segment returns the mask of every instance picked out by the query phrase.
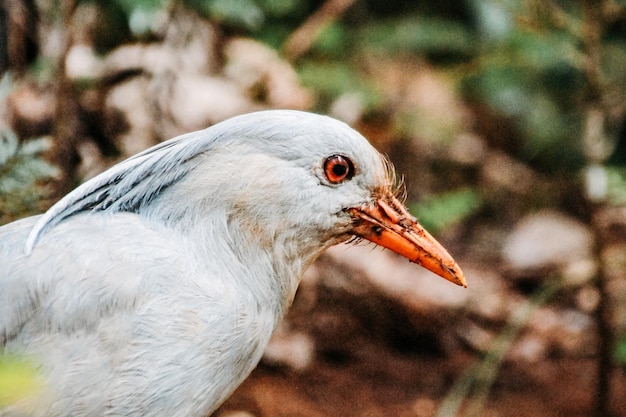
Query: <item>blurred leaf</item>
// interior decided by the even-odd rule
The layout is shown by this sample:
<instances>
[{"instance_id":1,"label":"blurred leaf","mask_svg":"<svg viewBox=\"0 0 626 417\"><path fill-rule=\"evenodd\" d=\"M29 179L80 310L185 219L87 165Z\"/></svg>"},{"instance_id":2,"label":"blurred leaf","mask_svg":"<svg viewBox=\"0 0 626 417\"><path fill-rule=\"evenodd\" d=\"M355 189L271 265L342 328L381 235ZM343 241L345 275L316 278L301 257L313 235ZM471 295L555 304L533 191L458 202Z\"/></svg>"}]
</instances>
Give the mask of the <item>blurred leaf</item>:
<instances>
[{"instance_id":1,"label":"blurred leaf","mask_svg":"<svg viewBox=\"0 0 626 417\"><path fill-rule=\"evenodd\" d=\"M303 11L308 9L308 7L303 7L303 0L258 0L258 4L268 17L272 17L277 18L295 15L301 15ZM306 6L308 6L308 2L306 2Z\"/></svg>"},{"instance_id":2,"label":"blurred leaf","mask_svg":"<svg viewBox=\"0 0 626 417\"><path fill-rule=\"evenodd\" d=\"M254 0L186 0L186 4L218 22L255 31L260 29L264 23L266 17L264 12Z\"/></svg>"},{"instance_id":3,"label":"blurred leaf","mask_svg":"<svg viewBox=\"0 0 626 417\"><path fill-rule=\"evenodd\" d=\"M44 195L45 190L37 184L39 180L54 177L58 172L56 168L40 158L39 154L49 148L50 142L46 139L37 139L20 144L14 133L9 130L0 130L0 224L31 214L38 211L37 204Z\"/></svg>"},{"instance_id":4,"label":"blurred leaf","mask_svg":"<svg viewBox=\"0 0 626 417\"><path fill-rule=\"evenodd\" d=\"M169 2L169 0L114 0L118 5L129 14L134 10L138 9L149 10L157 10L165 7Z\"/></svg>"},{"instance_id":5,"label":"blurred leaf","mask_svg":"<svg viewBox=\"0 0 626 417\"><path fill-rule=\"evenodd\" d=\"M128 26L134 35L139 36L143 36L150 32L158 15L164 11L166 7L170 2L169 0L115 0L115 1L127 16L128 22Z\"/></svg>"},{"instance_id":6,"label":"blurred leaf","mask_svg":"<svg viewBox=\"0 0 626 417\"><path fill-rule=\"evenodd\" d=\"M603 74L610 85L616 87L612 89L613 94L618 95L621 100L624 100L626 93L625 89L626 83L626 71L623 70L626 68L626 44L623 39L613 39L604 45L602 58L603 62Z\"/></svg>"},{"instance_id":7,"label":"blurred leaf","mask_svg":"<svg viewBox=\"0 0 626 417\"><path fill-rule=\"evenodd\" d=\"M520 69L508 66L486 66L483 71L471 78L466 79L464 87L469 94L488 104L492 109L496 109L500 113L509 116L514 116L518 115L524 111L528 105L528 91L524 87L525 74Z\"/></svg>"},{"instance_id":8,"label":"blurred leaf","mask_svg":"<svg viewBox=\"0 0 626 417\"><path fill-rule=\"evenodd\" d=\"M438 18L426 18L419 16L411 16L401 19L397 19L381 22L375 22L365 27L362 32L361 37L362 46L366 49L371 49L385 52L391 55L403 52L432 53L448 53L453 52L465 54L474 49L473 37L466 26L452 20L446 20Z\"/></svg>"},{"instance_id":9,"label":"blurred leaf","mask_svg":"<svg viewBox=\"0 0 626 417\"><path fill-rule=\"evenodd\" d=\"M511 6L505 3L511 3L512 1L505 2L500 0L496 1L491 0L468 0L473 12L477 27L485 41L499 40L510 34L514 27L515 21Z\"/></svg>"},{"instance_id":10,"label":"blurred leaf","mask_svg":"<svg viewBox=\"0 0 626 417\"><path fill-rule=\"evenodd\" d=\"M569 130L573 126L567 119L567 114L561 111L551 98L543 94L538 94L529 96L519 120L518 124L528 140L525 145L525 152L530 157L538 155L547 156L548 153L557 154L559 158L569 159L572 154L580 154L580 151L570 139L579 137Z\"/></svg>"},{"instance_id":11,"label":"blurred leaf","mask_svg":"<svg viewBox=\"0 0 626 417\"><path fill-rule=\"evenodd\" d=\"M501 60L497 58L502 54L508 57L509 65L516 66L528 69L543 70L553 66L564 65L569 65L577 67L581 64L577 41L575 38L565 33L555 32L549 32L527 31L518 30L513 32L511 36L501 43L499 48L487 53L496 58L496 62Z\"/></svg>"},{"instance_id":12,"label":"blurred leaf","mask_svg":"<svg viewBox=\"0 0 626 417\"><path fill-rule=\"evenodd\" d=\"M464 91L473 101L486 103L494 113L506 116L523 140L522 152L518 156L545 171L578 170L584 162L580 141L581 118L578 107L571 105L581 98L585 84L582 80L582 72L578 67L577 47L574 38L564 33L542 32L515 30L490 51L484 54L478 64L479 69L463 80Z\"/></svg>"},{"instance_id":13,"label":"blurred leaf","mask_svg":"<svg viewBox=\"0 0 626 417\"><path fill-rule=\"evenodd\" d=\"M16 357L0 356L0 407L6 406L35 393L39 387L37 376L37 369Z\"/></svg>"},{"instance_id":14,"label":"blurred leaf","mask_svg":"<svg viewBox=\"0 0 626 417\"><path fill-rule=\"evenodd\" d=\"M349 63L334 61L330 62L310 61L303 62L298 69L300 78L305 86L311 88L319 94L319 100L322 105L328 105L338 97L345 93L352 92L358 92L362 94L365 107L370 108L374 107L381 102L382 98L377 90L369 85L367 81L362 79L355 73L355 69Z\"/></svg>"},{"instance_id":15,"label":"blurred leaf","mask_svg":"<svg viewBox=\"0 0 626 417\"><path fill-rule=\"evenodd\" d=\"M315 51L323 55L345 59L346 54L354 48L350 38L351 31L341 24L335 22L324 29L315 42L314 47Z\"/></svg>"},{"instance_id":16,"label":"blurred leaf","mask_svg":"<svg viewBox=\"0 0 626 417\"><path fill-rule=\"evenodd\" d=\"M482 200L478 193L473 189L464 188L438 195L422 200L418 203L413 204L409 206L411 212L415 213L420 222L427 230L431 230L435 233L444 230L454 224L461 222L463 219L472 214L481 206Z\"/></svg>"},{"instance_id":17,"label":"blurred leaf","mask_svg":"<svg viewBox=\"0 0 626 417\"><path fill-rule=\"evenodd\" d=\"M278 51L280 51L286 39L288 38L292 31L292 27L287 24L280 23L274 22L268 22L268 24L264 25L262 31L256 33L255 39L261 42Z\"/></svg>"},{"instance_id":18,"label":"blurred leaf","mask_svg":"<svg viewBox=\"0 0 626 417\"><path fill-rule=\"evenodd\" d=\"M626 168L610 167L605 167L608 179L607 195L609 203L617 205L626 205Z\"/></svg>"},{"instance_id":19,"label":"blurred leaf","mask_svg":"<svg viewBox=\"0 0 626 417\"><path fill-rule=\"evenodd\" d=\"M618 342L614 352L614 357L615 361L621 364L626 364L626 339L623 339Z\"/></svg>"}]
</instances>

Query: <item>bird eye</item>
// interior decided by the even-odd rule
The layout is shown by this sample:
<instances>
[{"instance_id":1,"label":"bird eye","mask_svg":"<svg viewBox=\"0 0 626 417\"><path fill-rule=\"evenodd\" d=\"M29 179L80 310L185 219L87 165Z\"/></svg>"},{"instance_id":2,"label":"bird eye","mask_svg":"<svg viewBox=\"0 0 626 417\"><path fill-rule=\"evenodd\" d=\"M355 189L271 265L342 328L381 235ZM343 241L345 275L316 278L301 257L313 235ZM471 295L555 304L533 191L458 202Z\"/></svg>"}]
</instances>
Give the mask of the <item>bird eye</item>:
<instances>
[{"instance_id":1,"label":"bird eye","mask_svg":"<svg viewBox=\"0 0 626 417\"><path fill-rule=\"evenodd\" d=\"M352 162L349 158L339 155L334 155L327 158L324 164L324 173L329 182L336 184L352 178L354 174L354 166Z\"/></svg>"}]
</instances>

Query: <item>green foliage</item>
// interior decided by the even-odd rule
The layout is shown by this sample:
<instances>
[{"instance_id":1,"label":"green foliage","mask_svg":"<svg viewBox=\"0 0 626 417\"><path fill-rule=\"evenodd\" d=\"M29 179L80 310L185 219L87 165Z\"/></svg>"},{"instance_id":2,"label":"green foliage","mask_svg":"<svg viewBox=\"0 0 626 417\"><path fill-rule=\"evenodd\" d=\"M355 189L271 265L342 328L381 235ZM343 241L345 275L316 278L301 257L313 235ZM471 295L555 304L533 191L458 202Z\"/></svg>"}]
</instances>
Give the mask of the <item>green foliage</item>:
<instances>
[{"instance_id":1,"label":"green foliage","mask_svg":"<svg viewBox=\"0 0 626 417\"><path fill-rule=\"evenodd\" d=\"M614 352L614 358L616 362L622 364L622 365L626 364L626 339L623 339L618 342Z\"/></svg>"},{"instance_id":2,"label":"green foliage","mask_svg":"<svg viewBox=\"0 0 626 417\"><path fill-rule=\"evenodd\" d=\"M525 24L534 16L518 12L506 20L509 25L497 35L486 36L480 48L480 54L467 66L470 70L460 74L464 94L475 102L486 103L493 112L509 118L513 126L524 141L518 156L544 170L581 169L584 159L579 141L581 134L581 125L577 121L582 119L582 99L586 86L584 80L582 53L580 49L580 40L574 33L563 30L549 30L541 25L541 19ZM484 0L478 3L485 5L495 2Z\"/></svg>"},{"instance_id":3,"label":"green foliage","mask_svg":"<svg viewBox=\"0 0 626 417\"><path fill-rule=\"evenodd\" d=\"M335 60L335 62L342 62L345 57L349 56L354 47L354 40L352 37L352 33L342 24L335 22L327 27L322 32L314 44L314 51L317 56ZM344 65L349 64L348 62L344 62Z\"/></svg>"},{"instance_id":4,"label":"green foliage","mask_svg":"<svg viewBox=\"0 0 626 417\"><path fill-rule=\"evenodd\" d=\"M470 215L474 214L481 205L482 201L480 196L475 190L467 188L463 188L421 200L420 202L410 205L410 211L416 215L420 222L426 229L436 233L462 221Z\"/></svg>"},{"instance_id":5,"label":"green foliage","mask_svg":"<svg viewBox=\"0 0 626 417\"><path fill-rule=\"evenodd\" d=\"M113 2L102 6L110 8L112 4L116 5L123 13L126 17L127 22L125 22L135 36L139 37L148 35L153 28L154 23L159 13L169 6L170 0L115 0Z\"/></svg>"},{"instance_id":6,"label":"green foliage","mask_svg":"<svg viewBox=\"0 0 626 417\"><path fill-rule=\"evenodd\" d=\"M36 393L39 386L37 378L37 369L31 365L27 364L24 360L17 357L0 355L0 408L16 402L23 398Z\"/></svg>"},{"instance_id":7,"label":"green foliage","mask_svg":"<svg viewBox=\"0 0 626 417\"><path fill-rule=\"evenodd\" d=\"M543 171L577 171L586 163L581 140L584 130L583 122L591 85L597 80L588 80L588 52L583 48L588 35L584 26L585 17L581 12L581 3L576 1L562 2L551 2L512 0L470 0L481 39L477 54L459 69L458 74L464 94L473 102L486 104L491 111L510 120L516 136L523 141L516 156ZM625 101L626 80L623 69L626 64L625 32L613 31L602 40L602 48L593 52L601 55L600 78L604 88L611 89L610 99L613 106Z\"/></svg>"},{"instance_id":8,"label":"green foliage","mask_svg":"<svg viewBox=\"0 0 626 417\"><path fill-rule=\"evenodd\" d=\"M277 32L282 33L282 42L297 24L293 21L290 28L284 28L284 23L298 17L303 19L310 7L309 1L295 0L183 0L181 4L190 9L217 22L227 26L254 33L256 37L262 39L273 38ZM133 34L138 37L148 36L153 28L154 21L159 19L159 14L173 8L176 4L175 0L114 0L114 4L122 11Z\"/></svg>"},{"instance_id":9,"label":"green foliage","mask_svg":"<svg viewBox=\"0 0 626 417\"><path fill-rule=\"evenodd\" d=\"M338 97L345 93L353 92L357 92L362 95L365 108L370 109L379 106L382 100L380 95L373 86L369 85L368 81L360 77L353 68L344 62L328 61L307 60L298 67L298 72L301 80L304 85L310 88L318 94L319 104L322 107L331 103L333 99Z\"/></svg>"},{"instance_id":10,"label":"green foliage","mask_svg":"<svg viewBox=\"0 0 626 417\"><path fill-rule=\"evenodd\" d=\"M264 12L259 6L257 2L253 0L187 0L186 4L190 7L211 18L220 23L232 26L241 27L250 30L259 30L264 23L266 17Z\"/></svg>"},{"instance_id":11,"label":"green foliage","mask_svg":"<svg viewBox=\"0 0 626 417\"><path fill-rule=\"evenodd\" d=\"M153 11L161 9L168 5L169 1L167 0L114 0L123 10L129 14L136 10L140 10Z\"/></svg>"},{"instance_id":12,"label":"green foliage","mask_svg":"<svg viewBox=\"0 0 626 417\"><path fill-rule=\"evenodd\" d=\"M425 18L418 15L379 22L375 22L362 28L361 48L368 50L381 51L391 54L410 52L417 53L447 53L466 54L473 50L474 43L468 28L459 22L437 18Z\"/></svg>"},{"instance_id":13,"label":"green foliage","mask_svg":"<svg viewBox=\"0 0 626 417\"><path fill-rule=\"evenodd\" d=\"M617 205L626 205L626 168L614 167L606 167L607 180L607 200L610 204Z\"/></svg>"},{"instance_id":14,"label":"green foliage","mask_svg":"<svg viewBox=\"0 0 626 417\"><path fill-rule=\"evenodd\" d=\"M20 144L14 133L9 130L0 131L0 224L37 212L39 202L45 194L45 190L37 181L55 176L58 172L52 165L40 158L41 153L49 147L49 141L45 139L37 139Z\"/></svg>"}]
</instances>

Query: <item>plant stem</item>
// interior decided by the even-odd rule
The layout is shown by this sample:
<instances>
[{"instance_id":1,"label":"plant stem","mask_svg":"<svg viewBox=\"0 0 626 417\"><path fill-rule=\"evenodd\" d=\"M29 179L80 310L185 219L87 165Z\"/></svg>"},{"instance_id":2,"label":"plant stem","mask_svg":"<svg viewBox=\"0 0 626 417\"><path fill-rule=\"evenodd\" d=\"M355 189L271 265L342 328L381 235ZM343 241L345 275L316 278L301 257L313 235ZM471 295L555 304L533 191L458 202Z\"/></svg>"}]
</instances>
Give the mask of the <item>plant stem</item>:
<instances>
[{"instance_id":1,"label":"plant stem","mask_svg":"<svg viewBox=\"0 0 626 417\"><path fill-rule=\"evenodd\" d=\"M602 76L602 38L605 21L604 11L607 10L607 1L583 0L584 24L584 29L583 47L586 58L585 72L588 84L588 98L587 111L588 115L597 114L593 128L587 127L583 141L586 147L585 154L588 160L588 165L601 165L608 154L607 150L606 125L609 118L608 110L604 98L606 94ZM595 315L598 334L598 348L597 379L594 409L594 416L599 417L610 417L613 336L611 324L612 309L610 295L608 291L606 272L604 267L602 239L603 231L600 225L595 220L604 203L603 198L598 201L590 201L591 224L595 239L595 246L594 253L598 268L595 283L600 299ZM591 123L592 117L588 117L587 123Z\"/></svg>"},{"instance_id":2,"label":"plant stem","mask_svg":"<svg viewBox=\"0 0 626 417\"><path fill-rule=\"evenodd\" d=\"M449 391L439 407L436 417L453 417L457 415L465 399L469 399L465 415L469 417L483 416L483 411L489 394L498 374L501 364L514 341L530 320L535 311L549 300L563 285L559 279L553 278L548 278L541 288L537 290L533 296L518 307L506 326L493 342L491 348L485 355L482 361L467 369Z\"/></svg>"}]
</instances>

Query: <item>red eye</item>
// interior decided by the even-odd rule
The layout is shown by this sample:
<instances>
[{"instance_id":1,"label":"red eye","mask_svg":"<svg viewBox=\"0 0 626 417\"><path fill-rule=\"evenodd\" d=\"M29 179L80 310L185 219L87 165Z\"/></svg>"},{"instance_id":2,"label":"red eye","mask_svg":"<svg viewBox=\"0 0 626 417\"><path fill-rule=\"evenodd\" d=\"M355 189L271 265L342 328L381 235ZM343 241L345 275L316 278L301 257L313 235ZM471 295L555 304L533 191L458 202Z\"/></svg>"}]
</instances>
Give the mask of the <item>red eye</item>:
<instances>
[{"instance_id":1,"label":"red eye","mask_svg":"<svg viewBox=\"0 0 626 417\"><path fill-rule=\"evenodd\" d=\"M324 173L329 182L336 184L340 183L353 177L354 173L354 166L352 162L349 158L339 155L334 155L327 158L324 164Z\"/></svg>"}]
</instances>

